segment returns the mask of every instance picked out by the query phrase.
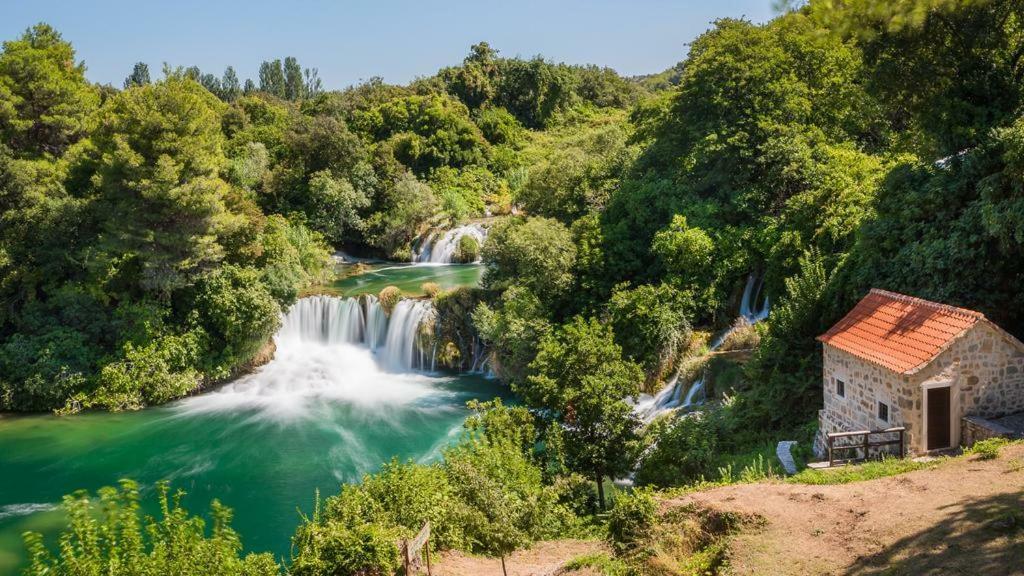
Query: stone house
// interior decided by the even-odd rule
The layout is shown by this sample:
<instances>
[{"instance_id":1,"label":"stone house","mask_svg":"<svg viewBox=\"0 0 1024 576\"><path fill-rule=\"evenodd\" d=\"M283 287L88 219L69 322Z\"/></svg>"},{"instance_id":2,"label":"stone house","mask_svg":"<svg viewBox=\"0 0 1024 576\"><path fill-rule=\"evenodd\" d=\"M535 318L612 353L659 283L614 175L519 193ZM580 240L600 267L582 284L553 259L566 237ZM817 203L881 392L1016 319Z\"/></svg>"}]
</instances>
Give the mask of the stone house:
<instances>
[{"instance_id":1,"label":"stone house","mask_svg":"<svg viewBox=\"0 0 1024 576\"><path fill-rule=\"evenodd\" d=\"M874 288L842 319L822 336L824 404L819 413L819 431L814 450L821 456L826 433L862 430L877 430L900 426L907 428L907 448L912 454L970 444L972 439L987 434L974 428L976 423L1024 411L1024 345L980 313Z\"/></svg>"}]
</instances>

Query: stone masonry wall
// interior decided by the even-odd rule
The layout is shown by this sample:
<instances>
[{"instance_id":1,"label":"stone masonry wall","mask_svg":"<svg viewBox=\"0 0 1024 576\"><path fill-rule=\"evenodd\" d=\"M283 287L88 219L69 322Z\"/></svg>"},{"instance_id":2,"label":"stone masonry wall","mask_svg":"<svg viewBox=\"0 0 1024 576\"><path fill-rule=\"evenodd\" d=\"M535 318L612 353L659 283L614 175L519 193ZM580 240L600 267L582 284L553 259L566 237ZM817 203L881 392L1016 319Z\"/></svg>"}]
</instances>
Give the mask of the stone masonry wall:
<instances>
[{"instance_id":1,"label":"stone masonry wall","mask_svg":"<svg viewBox=\"0 0 1024 576\"><path fill-rule=\"evenodd\" d=\"M962 338L955 342L917 375L921 381L952 366L957 373L956 390L957 397L954 405L959 404L959 413L953 415L957 418L967 415L995 418L1016 412L1024 411L1024 349L1010 337L986 322L980 322Z\"/></svg>"},{"instance_id":2,"label":"stone masonry wall","mask_svg":"<svg viewBox=\"0 0 1024 576\"><path fill-rule=\"evenodd\" d=\"M823 448L824 433L845 431L882 429L897 426L907 427L907 445L913 445L913 438L919 431L912 414L908 415L919 401L915 396L915 390L908 378L829 345L824 344L823 375L824 399L823 409L819 414L820 438L815 441ZM889 422L879 420L877 414L879 400L889 406ZM836 379L845 382L845 397L839 397L836 391Z\"/></svg>"}]
</instances>

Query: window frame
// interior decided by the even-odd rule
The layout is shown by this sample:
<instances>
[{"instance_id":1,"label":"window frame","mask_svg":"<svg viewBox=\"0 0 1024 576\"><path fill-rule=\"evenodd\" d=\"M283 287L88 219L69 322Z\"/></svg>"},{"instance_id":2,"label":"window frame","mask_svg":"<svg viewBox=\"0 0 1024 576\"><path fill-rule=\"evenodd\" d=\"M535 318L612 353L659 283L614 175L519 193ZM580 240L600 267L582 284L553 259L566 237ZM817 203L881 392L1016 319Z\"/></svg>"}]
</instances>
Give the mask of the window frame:
<instances>
[{"instance_id":1,"label":"window frame","mask_svg":"<svg viewBox=\"0 0 1024 576\"><path fill-rule=\"evenodd\" d=\"M876 417L881 421L887 424L890 422L891 414L890 408L889 404L880 400L876 400ZM884 407L884 419L882 415Z\"/></svg>"},{"instance_id":2,"label":"window frame","mask_svg":"<svg viewBox=\"0 0 1024 576\"><path fill-rule=\"evenodd\" d=\"M846 382L840 378L836 377L832 379L834 379L835 387L835 393L838 397L842 398L846 398L845 390L846 386Z\"/></svg>"}]
</instances>

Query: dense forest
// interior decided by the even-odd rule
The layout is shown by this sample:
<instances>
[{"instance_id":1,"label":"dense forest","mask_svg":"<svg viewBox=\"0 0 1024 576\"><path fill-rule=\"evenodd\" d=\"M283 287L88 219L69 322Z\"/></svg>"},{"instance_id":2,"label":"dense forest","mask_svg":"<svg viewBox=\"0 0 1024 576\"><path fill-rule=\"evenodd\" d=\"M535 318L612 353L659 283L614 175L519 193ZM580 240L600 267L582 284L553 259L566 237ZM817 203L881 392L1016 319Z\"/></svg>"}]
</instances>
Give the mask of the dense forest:
<instances>
[{"instance_id":1,"label":"dense forest","mask_svg":"<svg viewBox=\"0 0 1024 576\"><path fill-rule=\"evenodd\" d=\"M398 566L391 540L431 518L441 546L502 555L542 537L590 530L605 502L604 481L636 470L637 483L666 487L712 477L724 460L783 434L808 439L821 401L819 335L873 286L979 310L1016 336L1024 336L1024 91L1024 3L1016 0L858 0L840 3L813 0L762 24L724 18L693 42L683 62L661 74L628 79L607 68L504 57L485 42L473 46L463 62L401 87L378 80L331 92L293 58L263 63L257 82L165 65L160 80L138 63L121 89L89 83L70 43L44 23L5 43L0 58L0 410L140 409L204 389L248 369L278 327L280 311L330 276L332 250L406 261L423 232L485 218L491 228L485 244L459 246L465 260L484 259L482 286L434 296L439 311L486 341L495 373L521 398L522 406L476 405L464 439L435 464L395 463L327 500L295 535L292 574L388 573ZM708 335L730 325L749 275L763 279L772 314L745 335L755 349L745 363L721 367L703 413L642 426L629 400L666 382ZM277 573L273 558L234 559L238 538L216 527L231 557L215 573ZM103 497L134 511L137 494L130 484ZM55 562L34 542L36 574ZM611 527L630 522L626 505ZM168 521L185 521L165 505Z\"/></svg>"}]
</instances>

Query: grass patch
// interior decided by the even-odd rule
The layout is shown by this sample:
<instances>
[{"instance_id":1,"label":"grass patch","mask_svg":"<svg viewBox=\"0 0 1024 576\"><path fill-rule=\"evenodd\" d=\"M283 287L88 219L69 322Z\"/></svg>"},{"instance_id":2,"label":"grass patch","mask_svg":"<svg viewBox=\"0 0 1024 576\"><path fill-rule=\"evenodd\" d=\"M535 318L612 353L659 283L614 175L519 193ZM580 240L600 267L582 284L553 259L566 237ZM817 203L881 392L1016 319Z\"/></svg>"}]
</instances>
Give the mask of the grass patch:
<instances>
[{"instance_id":1,"label":"grass patch","mask_svg":"<svg viewBox=\"0 0 1024 576\"><path fill-rule=\"evenodd\" d=\"M819 485L834 484L844 484L869 480L901 474L912 471L937 467L941 463L948 459L944 458L929 462L915 462L908 459L888 458L877 461L871 461L856 465L850 465L825 469L805 469L786 480L793 483Z\"/></svg>"},{"instance_id":2,"label":"grass patch","mask_svg":"<svg viewBox=\"0 0 1024 576\"><path fill-rule=\"evenodd\" d=\"M973 456L977 459L982 460L993 460L997 458L1001 449L1010 443L1009 439L997 437L979 441L965 451L964 454Z\"/></svg>"},{"instance_id":3,"label":"grass patch","mask_svg":"<svg viewBox=\"0 0 1024 576\"><path fill-rule=\"evenodd\" d=\"M566 573L570 573L588 568L595 570L604 576L630 576L631 570L627 563L606 553L598 553L596 554L590 554L578 557L566 563L562 570Z\"/></svg>"}]
</instances>

